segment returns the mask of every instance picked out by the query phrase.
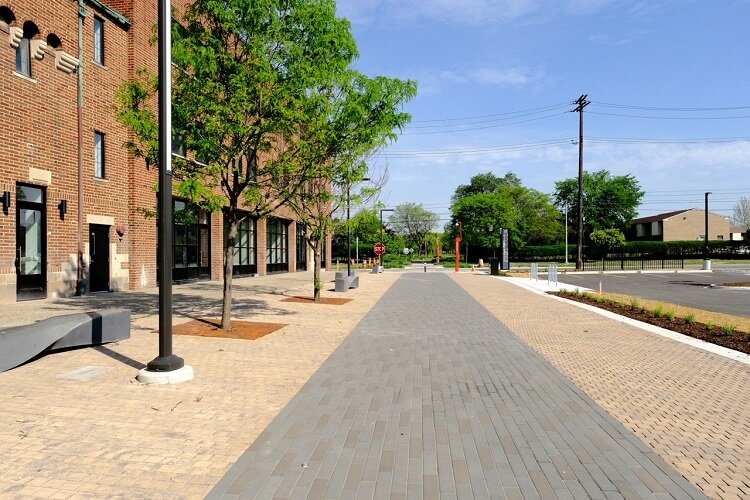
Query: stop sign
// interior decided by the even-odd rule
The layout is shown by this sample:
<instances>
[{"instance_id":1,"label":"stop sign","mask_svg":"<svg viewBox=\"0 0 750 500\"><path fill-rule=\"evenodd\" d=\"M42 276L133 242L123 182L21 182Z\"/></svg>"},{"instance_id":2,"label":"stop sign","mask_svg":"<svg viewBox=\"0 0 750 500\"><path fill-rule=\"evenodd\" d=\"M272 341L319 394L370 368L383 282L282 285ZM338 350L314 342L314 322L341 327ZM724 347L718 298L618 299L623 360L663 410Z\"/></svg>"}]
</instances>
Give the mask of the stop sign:
<instances>
[{"instance_id":1,"label":"stop sign","mask_svg":"<svg viewBox=\"0 0 750 500\"><path fill-rule=\"evenodd\" d=\"M382 243L378 243L374 245L374 251L376 255L382 255L385 253L386 249L385 245Z\"/></svg>"}]
</instances>

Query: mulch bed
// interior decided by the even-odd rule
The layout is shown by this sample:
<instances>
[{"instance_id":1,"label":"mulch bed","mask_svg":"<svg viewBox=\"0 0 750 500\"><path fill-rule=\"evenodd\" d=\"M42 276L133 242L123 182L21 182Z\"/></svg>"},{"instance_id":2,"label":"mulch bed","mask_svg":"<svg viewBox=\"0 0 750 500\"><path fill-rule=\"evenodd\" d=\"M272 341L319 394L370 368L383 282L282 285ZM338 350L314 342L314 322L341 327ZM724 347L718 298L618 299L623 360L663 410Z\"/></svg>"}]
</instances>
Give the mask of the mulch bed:
<instances>
[{"instance_id":1,"label":"mulch bed","mask_svg":"<svg viewBox=\"0 0 750 500\"><path fill-rule=\"evenodd\" d=\"M278 330L288 325L285 324L256 322L232 320L231 327L229 331L221 329L221 320L212 318L202 318L173 326L173 334L181 335L250 340L255 340Z\"/></svg>"},{"instance_id":2,"label":"mulch bed","mask_svg":"<svg viewBox=\"0 0 750 500\"><path fill-rule=\"evenodd\" d=\"M294 296L281 300L284 302L309 303L331 305L342 305L352 301L352 299L339 298L321 297L319 301L317 302L314 301L313 297L299 296Z\"/></svg>"},{"instance_id":3,"label":"mulch bed","mask_svg":"<svg viewBox=\"0 0 750 500\"><path fill-rule=\"evenodd\" d=\"M650 312L639 308L633 309L631 306L612 301L599 302L583 295L562 291L564 292L550 292L551 294L571 300L591 305L595 307L607 310L620 315L647 323L685 335L747 354L750 354L750 335L744 332L735 331L728 333L722 330L722 325L710 327L703 323L697 322L689 323L683 318L676 317L671 320L665 317L656 317Z\"/></svg>"}]
</instances>

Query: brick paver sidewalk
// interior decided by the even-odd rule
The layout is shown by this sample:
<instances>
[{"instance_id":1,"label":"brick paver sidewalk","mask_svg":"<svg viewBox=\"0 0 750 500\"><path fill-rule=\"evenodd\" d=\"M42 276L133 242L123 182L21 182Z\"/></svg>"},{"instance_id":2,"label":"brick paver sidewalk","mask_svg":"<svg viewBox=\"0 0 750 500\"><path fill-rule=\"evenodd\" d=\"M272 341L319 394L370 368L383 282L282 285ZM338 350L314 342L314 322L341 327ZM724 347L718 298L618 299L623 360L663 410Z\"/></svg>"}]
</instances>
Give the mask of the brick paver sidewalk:
<instances>
[{"instance_id":1,"label":"brick paver sidewalk","mask_svg":"<svg viewBox=\"0 0 750 500\"><path fill-rule=\"evenodd\" d=\"M234 280L234 318L289 325L257 341L175 336L173 350L195 369L195 380L174 386L147 386L134 381L139 368L158 353L157 335L150 331L158 325L156 290L113 294L73 300L47 300L14 304L0 309L0 324L23 324L43 317L99 307L122 306L134 309L132 338L120 343L53 354L0 375L0 499L36 498L203 498L222 476L399 276L387 273L378 276L362 273L359 288L340 295L325 290L324 295L354 299L343 306L282 302L287 294L311 295L313 285L311 272L284 275ZM175 324L194 318L220 313L221 283L209 283L175 286Z\"/></svg>"},{"instance_id":2,"label":"brick paver sidewalk","mask_svg":"<svg viewBox=\"0 0 750 500\"><path fill-rule=\"evenodd\" d=\"M460 288L448 274L404 274L217 485L208 498L464 498L698 498L704 495ZM534 325L542 311L523 311L518 320ZM497 306L519 315L516 304L498 300ZM503 284L486 280L484 284L504 289ZM569 310L570 317L581 313ZM461 280L475 279L466 274Z\"/></svg>"},{"instance_id":3,"label":"brick paver sidewalk","mask_svg":"<svg viewBox=\"0 0 750 500\"><path fill-rule=\"evenodd\" d=\"M537 294L504 281L484 275L460 275L454 277L471 295L611 414L637 435L663 458L712 498L750 499L750 366L648 332L599 315L567 303Z\"/></svg>"}]
</instances>

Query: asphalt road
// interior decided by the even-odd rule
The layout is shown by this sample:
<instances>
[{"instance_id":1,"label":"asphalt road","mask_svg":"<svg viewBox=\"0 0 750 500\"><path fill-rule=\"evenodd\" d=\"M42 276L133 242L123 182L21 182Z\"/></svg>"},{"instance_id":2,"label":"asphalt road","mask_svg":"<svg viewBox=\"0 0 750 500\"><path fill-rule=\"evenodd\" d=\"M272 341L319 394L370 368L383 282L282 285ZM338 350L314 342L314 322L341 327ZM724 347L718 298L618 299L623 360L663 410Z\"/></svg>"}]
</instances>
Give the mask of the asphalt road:
<instances>
[{"instance_id":1,"label":"asphalt road","mask_svg":"<svg viewBox=\"0 0 750 500\"><path fill-rule=\"evenodd\" d=\"M602 291L630 295L648 299L659 300L695 308L750 318L750 289L721 286L722 283L741 282L750 282L750 273L739 269L735 271L697 272L629 273L582 274L568 274L559 276L560 282L592 289L597 291L601 280Z\"/></svg>"}]
</instances>

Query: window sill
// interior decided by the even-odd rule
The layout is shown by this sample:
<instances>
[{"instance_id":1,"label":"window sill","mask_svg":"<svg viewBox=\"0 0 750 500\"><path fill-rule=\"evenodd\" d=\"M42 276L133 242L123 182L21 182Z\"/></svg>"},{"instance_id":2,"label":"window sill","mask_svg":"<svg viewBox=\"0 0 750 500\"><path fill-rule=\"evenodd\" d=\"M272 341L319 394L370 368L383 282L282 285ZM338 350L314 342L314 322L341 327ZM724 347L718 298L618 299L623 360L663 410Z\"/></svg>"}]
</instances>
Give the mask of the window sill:
<instances>
[{"instance_id":1,"label":"window sill","mask_svg":"<svg viewBox=\"0 0 750 500\"><path fill-rule=\"evenodd\" d=\"M109 180L107 178L103 177L99 177L95 176L94 179L97 182L108 182Z\"/></svg>"},{"instance_id":2,"label":"window sill","mask_svg":"<svg viewBox=\"0 0 750 500\"><path fill-rule=\"evenodd\" d=\"M103 69L108 69L108 67L104 64L100 63L95 60L90 61L96 66L97 66Z\"/></svg>"},{"instance_id":3,"label":"window sill","mask_svg":"<svg viewBox=\"0 0 750 500\"><path fill-rule=\"evenodd\" d=\"M35 84L37 83L37 80L34 79L28 76L22 74L15 71L11 72L16 76L22 79Z\"/></svg>"}]
</instances>

